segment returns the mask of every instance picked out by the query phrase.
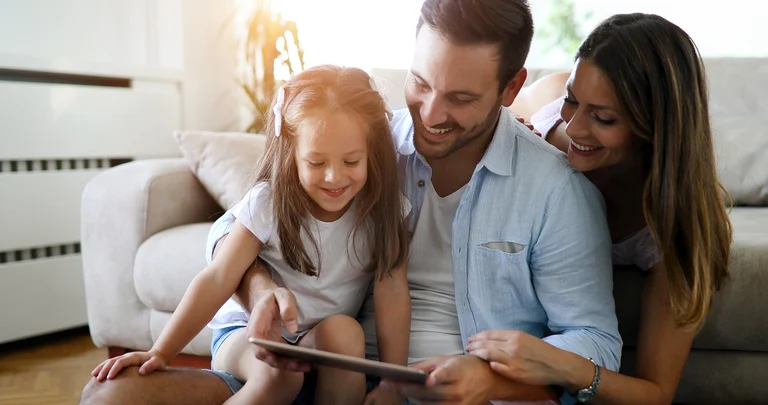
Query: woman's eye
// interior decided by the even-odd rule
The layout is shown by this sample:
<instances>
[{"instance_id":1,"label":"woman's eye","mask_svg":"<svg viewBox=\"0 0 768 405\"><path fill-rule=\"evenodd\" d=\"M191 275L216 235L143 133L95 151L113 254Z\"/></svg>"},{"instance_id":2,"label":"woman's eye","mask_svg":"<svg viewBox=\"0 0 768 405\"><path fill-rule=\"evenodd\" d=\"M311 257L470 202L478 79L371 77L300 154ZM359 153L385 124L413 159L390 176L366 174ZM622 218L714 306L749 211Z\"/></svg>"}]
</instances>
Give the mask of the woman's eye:
<instances>
[{"instance_id":1,"label":"woman's eye","mask_svg":"<svg viewBox=\"0 0 768 405\"><path fill-rule=\"evenodd\" d=\"M348 166L356 166L358 165L360 161L358 160L354 161L345 161L345 164Z\"/></svg>"},{"instance_id":2,"label":"woman's eye","mask_svg":"<svg viewBox=\"0 0 768 405\"><path fill-rule=\"evenodd\" d=\"M322 162L316 162L308 161L308 164L312 167L321 167L325 164Z\"/></svg>"},{"instance_id":3,"label":"woman's eye","mask_svg":"<svg viewBox=\"0 0 768 405\"><path fill-rule=\"evenodd\" d=\"M597 115L593 115L593 119L602 125L610 125L612 124L617 120L613 119L606 119L602 118Z\"/></svg>"}]
</instances>

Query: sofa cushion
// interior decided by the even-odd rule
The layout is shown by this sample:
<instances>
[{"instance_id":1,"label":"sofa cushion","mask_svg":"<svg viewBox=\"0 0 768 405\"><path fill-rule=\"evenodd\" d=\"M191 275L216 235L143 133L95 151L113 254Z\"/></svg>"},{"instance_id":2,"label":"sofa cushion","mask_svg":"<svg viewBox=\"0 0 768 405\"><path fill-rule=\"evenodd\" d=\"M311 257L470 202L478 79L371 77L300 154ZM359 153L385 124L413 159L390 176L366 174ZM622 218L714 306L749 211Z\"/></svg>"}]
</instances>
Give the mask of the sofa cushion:
<instances>
[{"instance_id":1,"label":"sofa cushion","mask_svg":"<svg viewBox=\"0 0 768 405\"><path fill-rule=\"evenodd\" d=\"M155 234L142 243L137 252L134 264L134 280L137 296L148 307L160 311L173 312L177 307L188 286L196 274L203 270L206 265L205 252L205 245L208 233L211 228L211 222L178 226Z\"/></svg>"},{"instance_id":2,"label":"sofa cushion","mask_svg":"<svg viewBox=\"0 0 768 405\"><path fill-rule=\"evenodd\" d=\"M765 152L768 148L768 105L764 83L768 83L768 66L763 58L710 58L705 60L709 89L709 102L718 174L727 190L731 193L736 204L743 205L768 206L768 161L765 157Z\"/></svg>"},{"instance_id":3,"label":"sofa cushion","mask_svg":"<svg viewBox=\"0 0 768 405\"><path fill-rule=\"evenodd\" d=\"M768 208L746 207L738 207L733 209L730 216L734 230L734 238L731 255L730 266L731 279L715 297L710 313L704 326L694 340L693 347L699 349L736 350L768 352L768 314L765 310L768 306L768 235ZM640 294L644 275L636 269L617 268L615 272L615 281L614 292L622 337L627 347L635 347L637 343L638 323L640 315Z\"/></svg>"},{"instance_id":4,"label":"sofa cushion","mask_svg":"<svg viewBox=\"0 0 768 405\"><path fill-rule=\"evenodd\" d=\"M259 161L263 154L266 142L265 136L257 134L226 132L192 131L176 131L173 135L177 142L183 155L188 162L192 171L210 194L223 208L228 209L241 199L248 187L254 180Z\"/></svg>"}]
</instances>

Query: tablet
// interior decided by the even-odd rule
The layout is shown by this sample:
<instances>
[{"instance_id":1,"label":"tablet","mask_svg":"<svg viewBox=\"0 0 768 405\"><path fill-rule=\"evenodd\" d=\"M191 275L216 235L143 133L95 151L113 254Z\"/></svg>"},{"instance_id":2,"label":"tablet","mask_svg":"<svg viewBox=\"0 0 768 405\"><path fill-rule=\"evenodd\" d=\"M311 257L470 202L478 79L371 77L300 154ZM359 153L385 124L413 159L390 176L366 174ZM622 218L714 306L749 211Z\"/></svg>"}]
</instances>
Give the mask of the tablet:
<instances>
[{"instance_id":1,"label":"tablet","mask_svg":"<svg viewBox=\"0 0 768 405\"><path fill-rule=\"evenodd\" d=\"M392 364L318 350L250 337L249 342L284 357L300 360L311 364L331 367L354 371L402 382L419 383L425 383L427 375L424 371L399 365Z\"/></svg>"}]
</instances>

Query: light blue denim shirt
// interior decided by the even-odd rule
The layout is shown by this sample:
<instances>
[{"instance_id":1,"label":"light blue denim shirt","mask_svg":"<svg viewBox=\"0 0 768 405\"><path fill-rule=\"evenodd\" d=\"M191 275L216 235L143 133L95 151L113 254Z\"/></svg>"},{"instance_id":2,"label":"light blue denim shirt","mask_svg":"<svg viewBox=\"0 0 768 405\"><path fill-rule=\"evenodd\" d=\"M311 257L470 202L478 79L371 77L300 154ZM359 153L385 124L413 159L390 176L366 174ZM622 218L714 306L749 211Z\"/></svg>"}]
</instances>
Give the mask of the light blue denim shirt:
<instances>
[{"instance_id":1,"label":"light blue denim shirt","mask_svg":"<svg viewBox=\"0 0 768 405\"><path fill-rule=\"evenodd\" d=\"M519 330L543 339L556 347L591 358L607 369L618 371L622 344L614 307L611 243L603 199L596 187L568 164L565 155L538 137L514 119L507 109L503 108L496 131L487 151L477 166L464 192L453 222L453 267L456 305L463 343L475 333L487 330ZM413 123L408 109L396 111L392 124L398 152L398 159L403 191L414 207L408 220L412 233L418 219L424 196L426 182L431 180L431 168L415 149L413 141Z\"/></svg>"},{"instance_id":2,"label":"light blue denim shirt","mask_svg":"<svg viewBox=\"0 0 768 405\"><path fill-rule=\"evenodd\" d=\"M456 305L463 344L473 334L487 330L519 330L543 339L554 346L592 359L607 369L617 371L620 363L621 342L614 304L610 238L603 199L593 184L568 164L565 155L532 133L513 118L507 109L503 107L496 131L487 151L477 166L464 192L453 222L453 267ZM415 150L413 139L413 123L407 108L395 112L391 125L396 144L403 192L412 204L409 226L414 231L423 201L426 181L431 181L431 168ZM208 240L208 259L215 242L229 228L231 217L228 212L213 225Z\"/></svg>"}]
</instances>

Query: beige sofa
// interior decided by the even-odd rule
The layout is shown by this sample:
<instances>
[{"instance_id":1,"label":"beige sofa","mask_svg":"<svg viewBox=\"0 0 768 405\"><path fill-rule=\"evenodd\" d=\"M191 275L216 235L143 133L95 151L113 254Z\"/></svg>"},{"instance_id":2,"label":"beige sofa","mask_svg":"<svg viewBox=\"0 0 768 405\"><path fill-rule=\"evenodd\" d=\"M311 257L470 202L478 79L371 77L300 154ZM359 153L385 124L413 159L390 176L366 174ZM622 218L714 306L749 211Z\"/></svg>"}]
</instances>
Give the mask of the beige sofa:
<instances>
[{"instance_id":1,"label":"beige sofa","mask_svg":"<svg viewBox=\"0 0 768 405\"><path fill-rule=\"evenodd\" d=\"M112 168L92 180L84 192L82 204L82 250L90 329L96 346L110 348L113 355L125 349L148 349L157 338L193 276L205 266L204 247L210 224L240 191L225 188L225 183L242 185L242 179L232 174L235 166L246 166L247 158L232 156L232 150L246 151L252 157L259 154L259 137L251 135L224 135L204 134L177 135L185 158L136 161ZM717 297L706 325L696 339L676 397L676 402L690 404L768 404L768 131L768 98L768 61L759 59L747 60L707 60L711 86L712 110L718 138L718 163L721 177L740 205L731 212L735 232L731 265L732 280ZM615 290L618 314L625 344L622 370L632 374L639 313L639 298L642 274L632 269L616 269ZM183 353L196 356L195 366L206 366L210 352L210 331L206 329L185 348ZM228 148L230 155L212 160L217 148L227 149L226 144L239 142L240 146ZM547 72L531 71L532 80Z\"/></svg>"}]
</instances>

